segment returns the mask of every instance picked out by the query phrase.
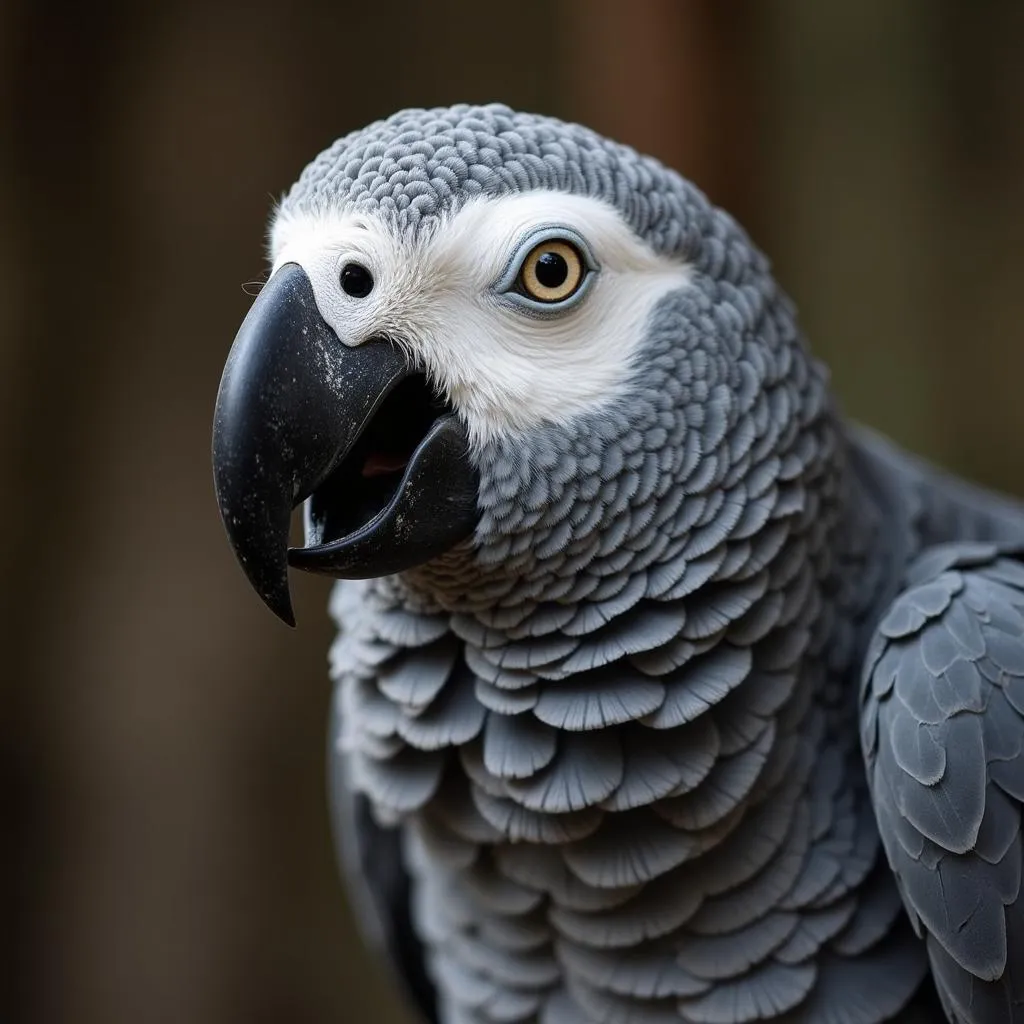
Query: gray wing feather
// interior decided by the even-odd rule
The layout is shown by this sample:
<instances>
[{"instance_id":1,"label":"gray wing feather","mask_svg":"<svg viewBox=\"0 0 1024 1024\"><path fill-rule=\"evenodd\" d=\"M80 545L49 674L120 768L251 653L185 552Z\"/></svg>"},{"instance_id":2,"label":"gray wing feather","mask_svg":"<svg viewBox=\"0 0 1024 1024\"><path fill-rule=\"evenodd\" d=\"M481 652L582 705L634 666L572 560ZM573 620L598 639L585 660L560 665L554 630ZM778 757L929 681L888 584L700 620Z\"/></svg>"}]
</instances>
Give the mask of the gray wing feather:
<instances>
[{"instance_id":1,"label":"gray wing feather","mask_svg":"<svg viewBox=\"0 0 1024 1024\"><path fill-rule=\"evenodd\" d=\"M927 553L910 569L908 586L882 619L869 653L862 690L862 738L875 811L882 839L913 925L926 938L936 986L950 1016L967 1024L1024 1021L1024 902L1021 898L1022 859L1021 798L1024 793L1024 714L1024 574L1019 551L975 544L944 545Z\"/></svg>"},{"instance_id":2,"label":"gray wing feather","mask_svg":"<svg viewBox=\"0 0 1024 1024\"><path fill-rule=\"evenodd\" d=\"M342 870L347 880L350 901L367 941L379 950L401 980L411 1001L426 1021L437 1024L436 996L425 966L424 950L411 921L411 884L404 862L401 840L397 829L381 827L373 819L367 798L355 792L347 780L343 758L332 750L329 767L329 792L332 812L331 819Z\"/></svg>"}]
</instances>

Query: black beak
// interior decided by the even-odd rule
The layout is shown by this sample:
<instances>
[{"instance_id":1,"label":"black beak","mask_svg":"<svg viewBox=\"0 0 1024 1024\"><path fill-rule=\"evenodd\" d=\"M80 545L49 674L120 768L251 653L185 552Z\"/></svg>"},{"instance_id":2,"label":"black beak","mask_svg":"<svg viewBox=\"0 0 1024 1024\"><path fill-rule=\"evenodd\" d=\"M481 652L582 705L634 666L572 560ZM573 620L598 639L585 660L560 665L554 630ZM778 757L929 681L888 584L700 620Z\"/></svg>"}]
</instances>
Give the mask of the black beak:
<instances>
[{"instance_id":1,"label":"black beak","mask_svg":"<svg viewBox=\"0 0 1024 1024\"><path fill-rule=\"evenodd\" d=\"M280 268L261 291L242 324L228 358L217 397L213 433L214 478L221 516L234 550L253 587L273 611L287 623L294 624L287 579L288 564L341 578L366 578L397 573L435 558L471 534L477 522L478 477L469 460L465 432L451 410L436 396L395 345L377 338L353 347L344 345L319 313L309 279L301 267L292 263ZM307 547L287 551L292 510L307 498Z\"/></svg>"}]
</instances>

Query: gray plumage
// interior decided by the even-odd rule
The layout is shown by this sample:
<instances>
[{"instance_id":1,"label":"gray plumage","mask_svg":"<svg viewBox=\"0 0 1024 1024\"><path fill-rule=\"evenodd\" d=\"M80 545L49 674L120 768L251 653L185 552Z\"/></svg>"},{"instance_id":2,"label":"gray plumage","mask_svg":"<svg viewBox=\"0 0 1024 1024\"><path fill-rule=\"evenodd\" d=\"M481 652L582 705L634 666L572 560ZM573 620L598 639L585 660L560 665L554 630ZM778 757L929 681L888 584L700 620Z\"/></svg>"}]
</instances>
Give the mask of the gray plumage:
<instances>
[{"instance_id":1,"label":"gray plumage","mask_svg":"<svg viewBox=\"0 0 1024 1024\"><path fill-rule=\"evenodd\" d=\"M1015 1020L1024 1001L1023 948L1012 941L1021 931L1021 799L1024 794L1024 763L1021 759L1024 718L1024 566L1013 558L1021 550L980 544L952 544L932 549L910 567L907 587L882 618L868 655L862 692L863 739L879 828L915 928L926 940L941 997L951 1017L966 1020Z\"/></svg>"},{"instance_id":2,"label":"gray plumage","mask_svg":"<svg viewBox=\"0 0 1024 1024\"><path fill-rule=\"evenodd\" d=\"M474 449L480 519L473 538L431 562L384 579L339 583L331 607L341 633L330 655L337 714L330 745L338 830L355 885L374 894L365 911L428 1018L448 1024L744 1024L865 1024L926 1018L932 977L948 1019L971 1024L1024 1021L1021 801L1024 797L1024 551L1024 509L948 478L842 420L765 260L733 221L672 170L583 128L494 106L404 112L340 140L310 164L280 206L285 217L344 212L380 219L411 244L438 234L468 201L549 190L603 201L656 256L691 268L688 286L667 291L646 315L642 346L622 396L567 421L493 434ZM391 849L386 874L367 853Z\"/></svg>"}]
</instances>

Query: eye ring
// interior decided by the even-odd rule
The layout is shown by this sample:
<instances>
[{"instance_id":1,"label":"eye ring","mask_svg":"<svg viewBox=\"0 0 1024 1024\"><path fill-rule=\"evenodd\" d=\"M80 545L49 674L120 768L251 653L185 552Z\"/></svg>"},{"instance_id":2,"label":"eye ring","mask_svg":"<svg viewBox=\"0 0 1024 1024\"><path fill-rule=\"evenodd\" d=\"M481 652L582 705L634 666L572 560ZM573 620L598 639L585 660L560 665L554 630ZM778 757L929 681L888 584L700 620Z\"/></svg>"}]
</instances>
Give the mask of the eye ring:
<instances>
[{"instance_id":1,"label":"eye ring","mask_svg":"<svg viewBox=\"0 0 1024 1024\"><path fill-rule=\"evenodd\" d=\"M554 237L541 241L530 250L522 262L516 280L516 289L527 298L546 305L561 303L569 299L578 291L586 276L587 266L584 258L573 243L562 238Z\"/></svg>"},{"instance_id":2,"label":"eye ring","mask_svg":"<svg viewBox=\"0 0 1024 1024\"><path fill-rule=\"evenodd\" d=\"M594 256L586 239L570 226L559 224L547 224L536 228L520 237L501 274L492 286L493 294L504 304L522 315L537 319L557 318L577 306L591 289L600 271L600 265ZM536 264L544 253L557 248L569 272L557 291L565 293L562 299L537 288L550 288L557 278L540 273L541 280L534 282ZM575 281L575 267L579 263L579 278Z\"/></svg>"}]
</instances>

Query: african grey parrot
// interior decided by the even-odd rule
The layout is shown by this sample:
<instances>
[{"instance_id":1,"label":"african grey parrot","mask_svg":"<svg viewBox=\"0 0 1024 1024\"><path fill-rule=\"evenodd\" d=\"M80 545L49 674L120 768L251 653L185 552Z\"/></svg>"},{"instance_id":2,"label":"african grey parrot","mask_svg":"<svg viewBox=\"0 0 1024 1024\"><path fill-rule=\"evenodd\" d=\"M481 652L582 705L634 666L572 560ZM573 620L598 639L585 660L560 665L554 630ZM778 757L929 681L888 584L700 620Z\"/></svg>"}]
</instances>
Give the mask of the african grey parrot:
<instances>
[{"instance_id":1,"label":"african grey parrot","mask_svg":"<svg viewBox=\"0 0 1024 1024\"><path fill-rule=\"evenodd\" d=\"M1020 901L1024 777L1024 507L946 476L843 419L764 258L734 221L673 170L582 127L496 105L404 111L338 140L305 169L275 212L270 234L272 273L244 321L225 367L215 415L213 455L221 516L246 574L272 609L291 622L287 565L336 577L329 766L335 836L369 938L382 945L425 1019L446 1024L797 1024L875 1024L882 1021L1024 1022L1024 901ZM287 550L290 511L304 501L305 546Z\"/></svg>"}]
</instances>

